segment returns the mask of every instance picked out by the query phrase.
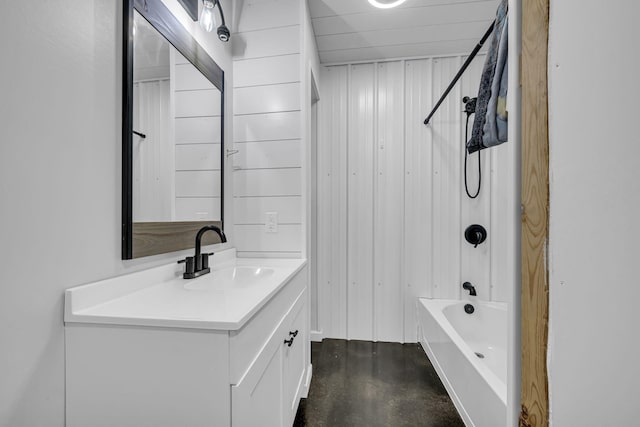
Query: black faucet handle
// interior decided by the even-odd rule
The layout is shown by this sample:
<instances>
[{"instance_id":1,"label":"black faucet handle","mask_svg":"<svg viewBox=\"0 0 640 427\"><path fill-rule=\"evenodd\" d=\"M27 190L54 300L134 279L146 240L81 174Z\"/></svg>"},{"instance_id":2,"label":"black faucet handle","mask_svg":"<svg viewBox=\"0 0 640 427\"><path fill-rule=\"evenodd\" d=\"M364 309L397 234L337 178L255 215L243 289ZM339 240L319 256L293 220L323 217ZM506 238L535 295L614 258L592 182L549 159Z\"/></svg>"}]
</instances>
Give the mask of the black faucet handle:
<instances>
[{"instance_id":1,"label":"black faucet handle","mask_svg":"<svg viewBox=\"0 0 640 427\"><path fill-rule=\"evenodd\" d=\"M190 256L189 256L184 259L180 260L177 262L178 264L185 263L185 273L194 273L195 271L195 262L194 257Z\"/></svg>"},{"instance_id":2,"label":"black faucet handle","mask_svg":"<svg viewBox=\"0 0 640 427\"><path fill-rule=\"evenodd\" d=\"M202 269L206 269L209 268L209 256L211 256L215 254L212 252L210 253L205 253L201 254L201 265Z\"/></svg>"},{"instance_id":3,"label":"black faucet handle","mask_svg":"<svg viewBox=\"0 0 640 427\"><path fill-rule=\"evenodd\" d=\"M466 241L474 246L474 248L477 248L479 244L483 243L487 237L487 232L485 228L481 225L477 224L472 224L466 228L464 235Z\"/></svg>"},{"instance_id":4,"label":"black faucet handle","mask_svg":"<svg viewBox=\"0 0 640 427\"><path fill-rule=\"evenodd\" d=\"M476 231L475 235L475 239L474 248L478 248L477 247L480 243L478 242L482 242L484 240L484 236L483 235L480 231Z\"/></svg>"}]
</instances>

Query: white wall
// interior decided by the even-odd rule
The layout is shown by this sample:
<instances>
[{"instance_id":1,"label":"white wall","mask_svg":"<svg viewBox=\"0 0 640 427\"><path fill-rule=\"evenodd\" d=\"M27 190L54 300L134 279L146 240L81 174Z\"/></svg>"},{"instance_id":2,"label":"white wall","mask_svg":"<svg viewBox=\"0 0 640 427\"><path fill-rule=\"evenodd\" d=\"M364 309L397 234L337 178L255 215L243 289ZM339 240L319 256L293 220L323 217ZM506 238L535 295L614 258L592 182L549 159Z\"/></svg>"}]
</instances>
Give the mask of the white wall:
<instances>
[{"instance_id":1,"label":"white wall","mask_svg":"<svg viewBox=\"0 0 640 427\"><path fill-rule=\"evenodd\" d=\"M0 426L64 426L64 361L63 292L66 288L166 263L179 258L182 252L130 261L120 260L121 216L121 54L122 3L108 0L62 0L40 3L36 9L28 2L3 2L0 14L0 46L5 58L10 58L11 67L3 65L0 81L0 198L2 202L0 213L0 379ZM166 0L167 4L226 72L228 87L232 87L231 46L220 43L215 35L202 33L175 0ZM224 1L225 9L231 11L231 1Z\"/></svg>"},{"instance_id":2,"label":"white wall","mask_svg":"<svg viewBox=\"0 0 640 427\"><path fill-rule=\"evenodd\" d=\"M301 54L302 49L301 2L297 0L244 0L234 39L233 61L234 71L234 149L240 151L231 158L234 166L234 204L238 215L235 219L236 245L239 256L260 256L301 257L304 251L303 229L304 217L303 190L303 150ZM278 230L274 233L265 232L266 212L277 212Z\"/></svg>"},{"instance_id":3,"label":"white wall","mask_svg":"<svg viewBox=\"0 0 640 427\"><path fill-rule=\"evenodd\" d=\"M637 425L638 380L640 376L637 307L638 260L640 256L638 220L640 213L640 186L638 178L640 151L637 134L637 109L640 86L638 75L637 37L632 37L640 11L640 3L628 0L606 1L551 1L550 18L549 94L550 140L550 235L549 239L550 289L550 319L548 363L552 426L624 426Z\"/></svg>"},{"instance_id":4,"label":"white wall","mask_svg":"<svg viewBox=\"0 0 640 427\"><path fill-rule=\"evenodd\" d=\"M318 235L319 326L325 337L389 341L416 342L415 297L446 298L469 298L461 289L462 281L472 281L481 300L507 301L512 285L508 240L513 237L507 203L513 196L512 144L505 144L482 152L483 183L479 199L471 200L465 195L462 171L464 128L461 99L465 95L476 96L484 57L479 55L442 106L429 127L423 125L424 119L464 61L465 57L455 56L324 67L322 75L320 137L318 160L318 229L330 231ZM464 228L473 223L483 224L490 234L486 242L475 249L463 239ZM471 192L477 185L477 153L469 159L469 179Z\"/></svg>"}]
</instances>

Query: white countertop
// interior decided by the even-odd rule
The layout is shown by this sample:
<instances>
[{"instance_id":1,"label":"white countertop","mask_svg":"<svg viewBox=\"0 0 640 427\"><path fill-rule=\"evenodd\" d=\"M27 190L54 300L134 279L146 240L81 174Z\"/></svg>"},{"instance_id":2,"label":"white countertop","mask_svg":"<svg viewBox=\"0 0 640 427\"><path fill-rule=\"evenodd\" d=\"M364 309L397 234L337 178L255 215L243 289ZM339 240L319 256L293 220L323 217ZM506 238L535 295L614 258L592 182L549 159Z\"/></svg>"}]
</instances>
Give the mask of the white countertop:
<instances>
[{"instance_id":1,"label":"white countertop","mask_svg":"<svg viewBox=\"0 0 640 427\"><path fill-rule=\"evenodd\" d=\"M87 323L225 330L238 330L296 274L307 262L303 259L258 259L230 258L228 254L214 255L212 273L188 281L181 277L181 269L172 264L69 289L65 293L65 323Z\"/></svg>"}]
</instances>

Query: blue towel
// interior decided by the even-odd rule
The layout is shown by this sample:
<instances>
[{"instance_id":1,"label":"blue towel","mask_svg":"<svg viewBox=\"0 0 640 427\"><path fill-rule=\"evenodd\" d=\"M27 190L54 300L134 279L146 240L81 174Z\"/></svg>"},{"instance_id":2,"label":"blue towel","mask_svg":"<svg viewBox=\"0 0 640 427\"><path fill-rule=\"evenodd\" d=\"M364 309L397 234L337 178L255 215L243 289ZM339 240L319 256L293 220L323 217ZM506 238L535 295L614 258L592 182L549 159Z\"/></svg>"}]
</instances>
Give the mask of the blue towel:
<instances>
[{"instance_id":1,"label":"blue towel","mask_svg":"<svg viewBox=\"0 0 640 427\"><path fill-rule=\"evenodd\" d=\"M491 89L491 95L488 103L484 126L483 127L482 144L483 148L486 148L497 145L507 141L507 116L506 103L508 79L508 17L504 22L504 26L499 44L497 61Z\"/></svg>"},{"instance_id":2,"label":"blue towel","mask_svg":"<svg viewBox=\"0 0 640 427\"><path fill-rule=\"evenodd\" d=\"M467 143L467 149L469 154L487 147L483 146L483 131L485 123L494 80L496 73L496 66L498 62L500 43L503 33L506 29L505 23L508 9L508 4L507 0L502 0L497 11L493 34L489 47L481 78L471 138Z\"/></svg>"}]
</instances>

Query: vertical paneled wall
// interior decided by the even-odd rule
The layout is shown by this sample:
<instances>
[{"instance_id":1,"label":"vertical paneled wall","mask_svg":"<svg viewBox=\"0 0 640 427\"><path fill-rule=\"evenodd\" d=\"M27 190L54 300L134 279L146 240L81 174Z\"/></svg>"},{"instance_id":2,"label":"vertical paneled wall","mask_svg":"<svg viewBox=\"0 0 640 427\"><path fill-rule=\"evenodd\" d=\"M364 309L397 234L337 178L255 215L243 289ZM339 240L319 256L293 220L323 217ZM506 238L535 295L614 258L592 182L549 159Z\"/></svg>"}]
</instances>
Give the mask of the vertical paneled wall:
<instances>
[{"instance_id":1,"label":"vertical paneled wall","mask_svg":"<svg viewBox=\"0 0 640 427\"><path fill-rule=\"evenodd\" d=\"M234 149L238 151L230 157L234 170L234 208L235 242L239 256L265 256L300 257L303 249L302 186L301 115L301 48L300 3L295 0L245 0L233 45L234 75ZM266 212L276 212L278 223L277 232L265 232Z\"/></svg>"},{"instance_id":2,"label":"vertical paneled wall","mask_svg":"<svg viewBox=\"0 0 640 427\"><path fill-rule=\"evenodd\" d=\"M403 235L404 195L402 190L404 183L404 106L403 63L399 61L376 64L377 78L377 89L376 118L384 118L375 121L376 130L374 149L375 155L374 166L374 231L373 235L374 251L374 317L374 328L373 335L379 341L402 341L403 317L403 295L402 291Z\"/></svg>"},{"instance_id":3,"label":"vertical paneled wall","mask_svg":"<svg viewBox=\"0 0 640 427\"><path fill-rule=\"evenodd\" d=\"M134 100L133 121L133 129L144 133L145 139L135 134L132 140L134 153L133 160L134 164L132 185L133 205L133 218L134 222L153 221L167 221L173 219L174 201L174 147L173 140L169 138L172 123L168 119L171 106L170 87L170 80L165 78L135 81L133 93Z\"/></svg>"},{"instance_id":4,"label":"vertical paneled wall","mask_svg":"<svg viewBox=\"0 0 640 427\"><path fill-rule=\"evenodd\" d=\"M373 332L373 271L372 267L374 258L373 237L374 205L373 201L374 187L374 164L375 126L374 122L375 96L375 64L364 64L351 67L350 72L351 79L348 90L349 98L348 106L347 183L347 266L347 301L360 301L360 304L349 305L347 312L348 337L352 339L370 339Z\"/></svg>"},{"instance_id":5,"label":"vertical paneled wall","mask_svg":"<svg viewBox=\"0 0 640 427\"><path fill-rule=\"evenodd\" d=\"M323 83L320 96L317 156L317 245L318 327L326 337L345 338L347 333L347 163L348 67L323 67L321 79Z\"/></svg>"},{"instance_id":6,"label":"vertical paneled wall","mask_svg":"<svg viewBox=\"0 0 640 427\"><path fill-rule=\"evenodd\" d=\"M479 55L427 127L422 122L466 58L458 56L324 67L322 78L318 156L318 230L318 246L319 328L325 337L407 342L416 342L416 297L457 299L469 297L461 292L461 282L470 281L477 288L479 300L506 301L507 256L509 234L499 225L506 220L507 185L515 169L507 163L509 143L481 152L482 188L478 199L467 198L464 188L464 120L462 96L476 96L484 55ZM464 240L464 229L475 222L484 225L489 234L487 241L475 249ZM469 192L474 193L478 183L478 153L467 159Z\"/></svg>"}]
</instances>

